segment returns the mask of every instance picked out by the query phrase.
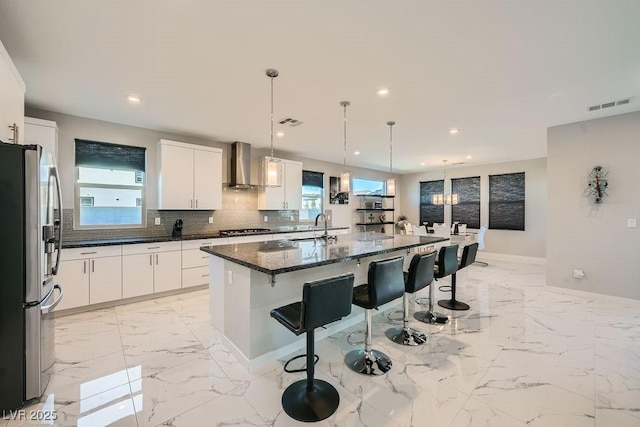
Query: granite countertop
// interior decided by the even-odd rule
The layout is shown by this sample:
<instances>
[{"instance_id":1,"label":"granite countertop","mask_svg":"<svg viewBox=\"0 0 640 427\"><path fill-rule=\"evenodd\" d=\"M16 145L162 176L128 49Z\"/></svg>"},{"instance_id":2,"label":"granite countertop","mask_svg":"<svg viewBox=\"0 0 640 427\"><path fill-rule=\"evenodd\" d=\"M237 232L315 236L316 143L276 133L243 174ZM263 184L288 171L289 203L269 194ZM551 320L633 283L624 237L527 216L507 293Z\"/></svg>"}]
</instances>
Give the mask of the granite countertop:
<instances>
[{"instance_id":1,"label":"granite countertop","mask_svg":"<svg viewBox=\"0 0 640 427\"><path fill-rule=\"evenodd\" d=\"M232 236L222 235L218 232L212 232L214 233L183 235L180 237L174 238L170 236L156 236L134 237L103 239L92 239L72 241L63 241L62 248L65 249L103 246L163 242L190 240L224 238L241 236L237 235ZM306 225L300 225L296 226L286 226L270 228L269 231L241 234L245 236L267 234L274 234L296 232L312 231L315 227ZM348 229L348 227L327 227L331 230Z\"/></svg>"},{"instance_id":2,"label":"granite countertop","mask_svg":"<svg viewBox=\"0 0 640 427\"><path fill-rule=\"evenodd\" d=\"M336 240L329 241L308 239L272 241L214 246L208 246L200 248L204 252L264 273L272 275L321 266L409 248L437 243L448 239L440 237L426 236L389 235L378 233L355 234L339 235Z\"/></svg>"}]
</instances>

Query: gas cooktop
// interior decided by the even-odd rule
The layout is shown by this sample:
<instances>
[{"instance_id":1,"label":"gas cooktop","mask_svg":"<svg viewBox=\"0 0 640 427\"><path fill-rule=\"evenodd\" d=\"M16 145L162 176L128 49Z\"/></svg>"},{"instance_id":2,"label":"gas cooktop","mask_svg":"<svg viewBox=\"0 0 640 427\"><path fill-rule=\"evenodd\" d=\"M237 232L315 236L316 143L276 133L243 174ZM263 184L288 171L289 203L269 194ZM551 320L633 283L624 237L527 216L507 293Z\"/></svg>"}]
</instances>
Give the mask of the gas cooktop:
<instances>
[{"instance_id":1,"label":"gas cooktop","mask_svg":"<svg viewBox=\"0 0 640 427\"><path fill-rule=\"evenodd\" d=\"M271 232L271 229L261 228L246 228L242 229L233 229L221 230L219 231L220 235L225 236L230 236L248 234L255 234Z\"/></svg>"}]
</instances>

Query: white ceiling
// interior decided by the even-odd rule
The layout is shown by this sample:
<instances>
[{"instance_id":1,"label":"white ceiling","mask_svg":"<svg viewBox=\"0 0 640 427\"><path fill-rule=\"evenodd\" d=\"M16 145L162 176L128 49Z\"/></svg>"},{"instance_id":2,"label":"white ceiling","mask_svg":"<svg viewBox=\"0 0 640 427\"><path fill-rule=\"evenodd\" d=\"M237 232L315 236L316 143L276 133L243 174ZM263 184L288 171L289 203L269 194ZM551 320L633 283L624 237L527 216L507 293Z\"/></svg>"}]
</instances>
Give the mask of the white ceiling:
<instances>
[{"instance_id":1,"label":"white ceiling","mask_svg":"<svg viewBox=\"0 0 640 427\"><path fill-rule=\"evenodd\" d=\"M0 37L26 82L28 105L64 113L229 142L239 140L261 148L269 145L269 80L264 70L277 67L281 75L275 80L275 119L289 116L305 122L297 128L283 128L286 137L274 139L276 149L342 164L343 122L340 101L348 99L348 164L382 170L389 168L389 120L395 120L393 170L404 173L441 167L442 160L479 164L546 156L546 127L633 111L640 109L640 0L449 1L327 0L320 1L210 0L101 0L0 0ZM629 105L588 113L586 106L636 96ZM130 106L124 97L134 92L143 98L142 105ZM375 94L380 85L392 88L384 100ZM449 134L451 126L461 129L456 137Z\"/></svg>"}]
</instances>

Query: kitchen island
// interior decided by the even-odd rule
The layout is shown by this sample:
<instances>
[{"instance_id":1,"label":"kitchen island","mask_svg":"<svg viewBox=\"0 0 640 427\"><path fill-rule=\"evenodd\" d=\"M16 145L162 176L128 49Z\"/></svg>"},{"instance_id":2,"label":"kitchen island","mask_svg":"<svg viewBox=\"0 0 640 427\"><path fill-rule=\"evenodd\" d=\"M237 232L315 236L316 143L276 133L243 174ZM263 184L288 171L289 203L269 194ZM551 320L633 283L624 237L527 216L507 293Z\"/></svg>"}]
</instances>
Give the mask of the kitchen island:
<instances>
[{"instance_id":1,"label":"kitchen island","mask_svg":"<svg viewBox=\"0 0 640 427\"><path fill-rule=\"evenodd\" d=\"M368 264L372 261L397 256L405 256L405 266L409 265L411 252L420 252L448 240L440 237L423 236L389 235L377 233L347 234L329 240L317 239L281 240L202 247L201 250L209 254L210 307L212 323L223 335L225 345L248 370L254 370L278 358L305 347L304 336L297 337L270 318L270 310L302 299L302 285L306 282L351 272L355 274L355 285L366 283ZM316 337L320 339L353 325L363 320L363 310L354 306L351 315L316 332ZM400 299L388 305L400 304Z\"/></svg>"}]
</instances>

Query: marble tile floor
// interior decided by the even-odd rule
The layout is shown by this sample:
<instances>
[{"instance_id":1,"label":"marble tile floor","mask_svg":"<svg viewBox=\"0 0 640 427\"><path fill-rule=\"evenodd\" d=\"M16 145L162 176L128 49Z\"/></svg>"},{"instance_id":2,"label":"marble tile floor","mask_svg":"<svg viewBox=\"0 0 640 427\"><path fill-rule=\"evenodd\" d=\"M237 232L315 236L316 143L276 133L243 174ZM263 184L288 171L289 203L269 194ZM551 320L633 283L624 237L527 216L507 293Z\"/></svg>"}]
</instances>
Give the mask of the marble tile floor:
<instances>
[{"instance_id":1,"label":"marble tile floor","mask_svg":"<svg viewBox=\"0 0 640 427\"><path fill-rule=\"evenodd\" d=\"M393 357L393 369L383 377L370 378L353 373L344 366L343 356L353 348L345 342L346 330L317 343L317 376L335 385L342 400L337 412L318 426L640 426L640 301L611 298L585 293L565 293L545 286L545 268L541 265L495 261L488 267L472 266L458 274L458 298L472 305L468 312L439 311L452 315L448 325L427 325L413 320L411 325L428 333L428 344L418 347L402 347L387 340L383 331L394 324L383 314L374 316L374 346ZM249 374L221 343L219 332L210 325L207 290L189 293L58 318L56 322L56 360L48 388L41 401L25 408L27 414L55 413L57 420L39 421L0 419L0 427L47 425L91 427L100 426L301 426L282 411L280 400L284 388L305 374L284 374L281 360ZM448 296L438 291L437 299Z\"/></svg>"}]
</instances>

